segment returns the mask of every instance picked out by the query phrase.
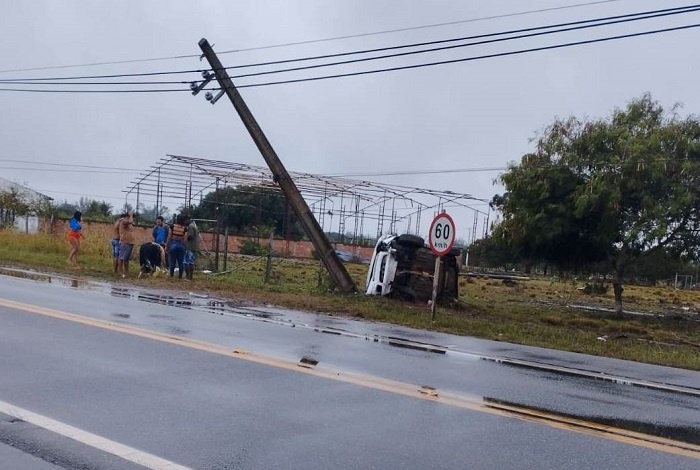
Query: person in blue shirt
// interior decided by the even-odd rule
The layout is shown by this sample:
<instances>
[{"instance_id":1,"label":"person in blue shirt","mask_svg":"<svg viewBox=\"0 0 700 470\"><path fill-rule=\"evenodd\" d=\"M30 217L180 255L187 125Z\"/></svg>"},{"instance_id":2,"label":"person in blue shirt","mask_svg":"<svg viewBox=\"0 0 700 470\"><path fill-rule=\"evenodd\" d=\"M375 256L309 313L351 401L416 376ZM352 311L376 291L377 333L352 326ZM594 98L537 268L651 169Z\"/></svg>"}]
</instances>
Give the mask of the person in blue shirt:
<instances>
[{"instance_id":1,"label":"person in blue shirt","mask_svg":"<svg viewBox=\"0 0 700 470\"><path fill-rule=\"evenodd\" d=\"M67 261L73 268L79 268L77 257L80 247L80 242L82 235L81 231L82 227L81 221L82 219L82 214L80 211L76 211L69 222L69 229L67 237L71 247Z\"/></svg>"},{"instance_id":2,"label":"person in blue shirt","mask_svg":"<svg viewBox=\"0 0 700 470\"><path fill-rule=\"evenodd\" d=\"M156 219L156 224L153 229L152 234L153 242L154 242L162 246L165 246L168 236L169 228L164 222L163 216L158 216Z\"/></svg>"},{"instance_id":3,"label":"person in blue shirt","mask_svg":"<svg viewBox=\"0 0 700 470\"><path fill-rule=\"evenodd\" d=\"M166 223L165 225L163 216L158 216L156 219L156 224L153 228L152 235L153 242L159 244L167 253L167 242L170 229ZM168 257L166 254L166 268Z\"/></svg>"}]
</instances>

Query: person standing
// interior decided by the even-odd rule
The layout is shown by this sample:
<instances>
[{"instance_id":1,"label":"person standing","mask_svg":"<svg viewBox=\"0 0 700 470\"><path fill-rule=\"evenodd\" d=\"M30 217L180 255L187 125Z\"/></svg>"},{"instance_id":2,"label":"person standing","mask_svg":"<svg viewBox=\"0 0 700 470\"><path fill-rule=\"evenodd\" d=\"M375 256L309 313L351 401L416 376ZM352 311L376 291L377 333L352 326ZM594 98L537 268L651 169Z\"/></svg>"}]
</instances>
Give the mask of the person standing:
<instances>
[{"instance_id":1,"label":"person standing","mask_svg":"<svg viewBox=\"0 0 700 470\"><path fill-rule=\"evenodd\" d=\"M184 244L187 231L184 219L182 215L178 215L175 222L170 228L167 243L169 259L170 278L174 277L174 269L177 264L179 277L181 280L184 269L183 265L185 254L185 244Z\"/></svg>"},{"instance_id":2,"label":"person standing","mask_svg":"<svg viewBox=\"0 0 700 470\"><path fill-rule=\"evenodd\" d=\"M169 227L165 224L163 216L158 216L156 219L156 224L153 229L152 234L153 242L163 246L165 245L167 240L169 231Z\"/></svg>"},{"instance_id":3,"label":"person standing","mask_svg":"<svg viewBox=\"0 0 700 470\"><path fill-rule=\"evenodd\" d=\"M135 240L133 220L133 212L129 211L124 218L120 219L119 224L118 266L118 270L123 278L128 274L129 268L129 263L132 253Z\"/></svg>"},{"instance_id":4,"label":"person standing","mask_svg":"<svg viewBox=\"0 0 700 470\"><path fill-rule=\"evenodd\" d=\"M167 241L170 229L169 229L168 225L164 223L164 217L159 215L156 219L156 224L153 229L152 236L153 242L158 244L165 250L167 250ZM166 262L165 266L167 267L167 254L166 257Z\"/></svg>"},{"instance_id":5,"label":"person standing","mask_svg":"<svg viewBox=\"0 0 700 470\"><path fill-rule=\"evenodd\" d=\"M196 264L196 258L199 251L199 231L194 221L187 217L186 221L187 225L186 241L185 244L186 249L184 261L185 272L187 280L193 280L193 275Z\"/></svg>"},{"instance_id":6,"label":"person standing","mask_svg":"<svg viewBox=\"0 0 700 470\"><path fill-rule=\"evenodd\" d=\"M113 226L111 244L112 249L113 263L114 273L117 274L119 266L118 262L119 246L119 228L121 220L126 217L126 213L122 213L119 217Z\"/></svg>"},{"instance_id":7,"label":"person standing","mask_svg":"<svg viewBox=\"0 0 700 470\"><path fill-rule=\"evenodd\" d=\"M82 235L81 231L82 227L81 221L82 219L82 213L76 210L69 222L69 230L67 234L67 238L71 247L67 261L73 268L78 269L80 268L77 259L80 247L80 242Z\"/></svg>"}]
</instances>

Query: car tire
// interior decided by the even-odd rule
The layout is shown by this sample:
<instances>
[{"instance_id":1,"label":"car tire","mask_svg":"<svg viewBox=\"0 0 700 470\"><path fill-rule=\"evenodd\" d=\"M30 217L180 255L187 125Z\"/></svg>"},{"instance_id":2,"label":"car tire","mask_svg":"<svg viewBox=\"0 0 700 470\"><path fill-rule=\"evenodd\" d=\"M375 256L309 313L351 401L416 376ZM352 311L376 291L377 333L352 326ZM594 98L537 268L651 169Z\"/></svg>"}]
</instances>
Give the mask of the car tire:
<instances>
[{"instance_id":1,"label":"car tire","mask_svg":"<svg viewBox=\"0 0 700 470\"><path fill-rule=\"evenodd\" d=\"M420 247L424 246L425 242L423 238L419 236L410 234L402 234L397 237L393 242L399 245L411 247Z\"/></svg>"}]
</instances>

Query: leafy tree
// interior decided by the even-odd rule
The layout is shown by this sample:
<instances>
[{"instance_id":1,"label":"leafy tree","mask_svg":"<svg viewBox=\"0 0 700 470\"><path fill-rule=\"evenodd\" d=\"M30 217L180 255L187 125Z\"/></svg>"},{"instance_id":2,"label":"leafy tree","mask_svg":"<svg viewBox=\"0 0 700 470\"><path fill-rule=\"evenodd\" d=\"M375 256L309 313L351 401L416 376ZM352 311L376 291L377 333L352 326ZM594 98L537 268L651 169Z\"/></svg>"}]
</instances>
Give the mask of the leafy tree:
<instances>
[{"instance_id":1,"label":"leafy tree","mask_svg":"<svg viewBox=\"0 0 700 470\"><path fill-rule=\"evenodd\" d=\"M521 257L547 261L563 269L579 267L603 259L612 271L616 311L621 317L623 282L626 274L643 258L661 249L675 256L697 249L700 239L700 122L693 116L681 118L674 109L669 114L647 94L629 103L625 109L616 109L608 119L580 120L572 117L565 120L556 120L537 141L537 151L524 157L519 165L513 165L499 178L507 190L493 201L505 216L495 231Z\"/></svg>"},{"instance_id":2,"label":"leafy tree","mask_svg":"<svg viewBox=\"0 0 700 470\"><path fill-rule=\"evenodd\" d=\"M73 213L77 210L79 210L79 207L77 203L72 204L67 202L65 199L64 201L56 205L55 210L56 215L62 217L72 217Z\"/></svg>"},{"instance_id":3,"label":"leafy tree","mask_svg":"<svg viewBox=\"0 0 700 470\"><path fill-rule=\"evenodd\" d=\"M685 260L680 258L673 253L669 253L665 248L651 253L643 257L629 269L629 275L633 276L639 281L653 284L661 280L665 280L673 278L678 273L694 273Z\"/></svg>"},{"instance_id":4,"label":"leafy tree","mask_svg":"<svg viewBox=\"0 0 700 470\"><path fill-rule=\"evenodd\" d=\"M13 226L16 216L26 215L32 211L30 205L15 188L11 188L8 190L0 192L0 228L9 227Z\"/></svg>"},{"instance_id":5,"label":"leafy tree","mask_svg":"<svg viewBox=\"0 0 700 470\"><path fill-rule=\"evenodd\" d=\"M112 213L112 205L104 201L91 200L87 199L81 198L81 206L84 217L94 219L107 218L111 217Z\"/></svg>"},{"instance_id":6,"label":"leafy tree","mask_svg":"<svg viewBox=\"0 0 700 470\"><path fill-rule=\"evenodd\" d=\"M123 213L132 212L134 211L134 207L130 204L127 202L125 202L119 212L120 214Z\"/></svg>"},{"instance_id":7,"label":"leafy tree","mask_svg":"<svg viewBox=\"0 0 700 470\"><path fill-rule=\"evenodd\" d=\"M95 220L104 220L111 219L112 215L113 206L109 203L105 201L99 201L85 197L81 197L79 200L72 203L69 203L65 200L54 207L51 212L56 215L64 217L71 217L76 210L80 210L85 218Z\"/></svg>"},{"instance_id":8,"label":"leafy tree","mask_svg":"<svg viewBox=\"0 0 700 470\"><path fill-rule=\"evenodd\" d=\"M283 195L279 190L268 188L252 186L242 187L225 187L209 193L205 195L200 204L193 209L191 214L193 218L200 219L221 220L222 226L227 226L233 233L247 234L259 236L268 236L271 229L279 235L286 235L289 231L292 239L301 239L303 230L291 210L287 208L286 201ZM208 225L214 226L215 222Z\"/></svg>"},{"instance_id":9,"label":"leafy tree","mask_svg":"<svg viewBox=\"0 0 700 470\"><path fill-rule=\"evenodd\" d=\"M160 215L164 217L167 221L169 217L169 209L165 206L161 206L159 210L155 204L149 207L142 203L138 204L138 212L137 210L139 224L146 224L155 223L156 217Z\"/></svg>"},{"instance_id":10,"label":"leafy tree","mask_svg":"<svg viewBox=\"0 0 700 470\"><path fill-rule=\"evenodd\" d=\"M491 237L475 240L466 249L469 256L468 263L471 266L476 266L488 268L496 268L509 269L513 267L518 258L513 252L508 244L502 243L496 238Z\"/></svg>"}]
</instances>

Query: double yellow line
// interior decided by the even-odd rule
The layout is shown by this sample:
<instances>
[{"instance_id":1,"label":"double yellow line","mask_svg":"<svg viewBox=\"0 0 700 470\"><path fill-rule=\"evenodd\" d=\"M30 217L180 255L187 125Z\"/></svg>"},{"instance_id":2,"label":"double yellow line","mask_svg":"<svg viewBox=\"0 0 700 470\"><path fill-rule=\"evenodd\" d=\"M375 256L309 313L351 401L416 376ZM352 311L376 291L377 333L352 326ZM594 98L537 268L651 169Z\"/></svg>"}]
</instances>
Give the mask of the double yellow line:
<instances>
[{"instance_id":1,"label":"double yellow line","mask_svg":"<svg viewBox=\"0 0 700 470\"><path fill-rule=\"evenodd\" d=\"M43 307L4 299L0 299L0 306L16 310L32 313L125 334L234 358L322 378L346 383L395 394L434 402L463 409L534 422L555 428L581 433L628 444L700 460L700 446L688 443L632 431L584 420L566 417L555 414L514 405L485 402L480 398L458 393L437 390L427 385L417 385L373 376L328 369L262 355L206 342L156 332Z\"/></svg>"}]
</instances>

